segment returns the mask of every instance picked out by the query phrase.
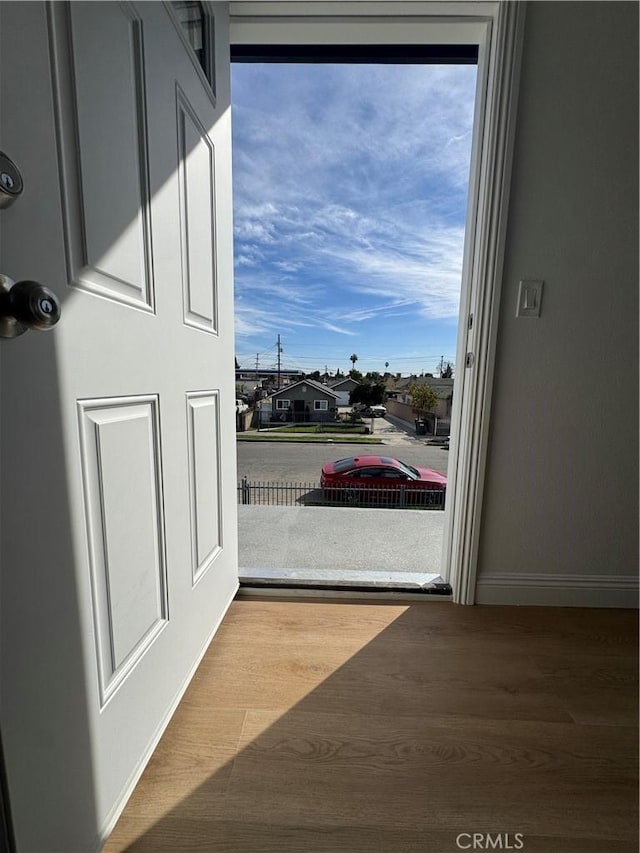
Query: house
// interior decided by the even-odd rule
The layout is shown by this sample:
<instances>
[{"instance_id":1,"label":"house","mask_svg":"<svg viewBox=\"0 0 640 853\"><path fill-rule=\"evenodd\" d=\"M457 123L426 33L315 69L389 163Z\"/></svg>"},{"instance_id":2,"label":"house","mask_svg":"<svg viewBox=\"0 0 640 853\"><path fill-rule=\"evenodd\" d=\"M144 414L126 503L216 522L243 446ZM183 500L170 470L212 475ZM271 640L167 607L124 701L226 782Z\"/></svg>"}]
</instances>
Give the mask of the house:
<instances>
[{"instance_id":1,"label":"house","mask_svg":"<svg viewBox=\"0 0 640 853\"><path fill-rule=\"evenodd\" d=\"M296 369L283 369L279 371L275 368L240 368L236 361L236 368L235 372L236 382L236 394L245 395L254 400L258 400L267 395L276 388L288 385L304 377L303 371Z\"/></svg>"},{"instance_id":2,"label":"house","mask_svg":"<svg viewBox=\"0 0 640 853\"><path fill-rule=\"evenodd\" d=\"M228 4L189 4L190 28L216 42L197 53L172 3L0 3L2 150L20 168L25 192L2 191L2 276L46 282L63 306L56 329L0 342L0 442L2 755L1 824L12 824L16 850L99 850L169 721L238 589L233 355ZM550 631L560 638L554 658L539 659L516 684L489 679L466 698L494 709L485 726L469 729L473 761L442 761L460 748L458 721L450 722L442 747L390 747L387 720L370 713L366 726L379 725L384 752L351 762L353 731L299 729L296 741L265 736L253 752L294 760L307 780L339 753L331 769L365 765L373 797L376 772L399 778L404 755L431 754L443 778L455 763L458 783L483 827L491 826L488 793L511 781L523 756L542 756L544 776L526 759L526 772L535 782L517 792L517 814L500 812L505 827L536 826L538 794L564 783L562 799L545 801L558 821L546 849L580 848L620 849L633 834L627 827L610 846L582 835L574 817L584 794L591 792L600 828L638 808L630 783L637 771L633 744L605 709L582 720L561 707L547 741L530 750L530 734L546 721L550 697L608 693L625 674L617 654L606 654L606 678L576 640L603 638L595 657L618 648L618 620L600 612L593 632L588 609L570 616L563 608L637 607L638 577L638 5L630 2L445 3L374 4L378 25L415 42L419 15L445 14L448 37L483 39L482 60L501 70L483 90L483 106L500 108L495 133L485 135L475 174L491 225L473 248L481 280L493 288L460 348L458 356L484 354L481 372L472 358L455 381L472 387L475 464L461 460L474 496L459 495L464 523L458 551L472 568L455 600L486 605L547 605L533 615L530 608L477 608L476 637L489 676L499 651L505 669L513 642L510 619L541 644L529 653L548 653ZM285 690L307 663L284 657L267 669L278 692L300 704L302 717L339 723L344 686L390 683L412 687L414 663L452 635L446 612L436 630L406 625L412 652L371 678L367 653L343 669L326 716L304 703L310 685L302 678ZM234 2L231 38L280 45L292 34L285 4ZM279 705L249 716L221 697L214 716L227 726L223 756L281 714ZM442 814L437 780L426 794L418 776L400 842L406 849L425 849L415 815ZM250 666L225 668L238 678L233 700L263 667L271 637L290 628L283 618L245 634L260 645ZM341 802L335 819L353 835L335 849L397 849L384 827L354 826ZM224 831L240 830L272 781L248 759L233 768L253 785ZM466 676L464 654L441 645L435 652L451 662L445 687L410 694L412 710L428 704ZM295 4L295 32L307 13L340 40L351 21L334 20L343 4ZM545 281L541 317L516 317L518 286L520 281ZM483 752L506 756L498 774L471 784L464 771ZM289 850L331 845L336 836L315 825L290 839ZM548 674L549 686L531 714L529 673ZM219 849L257 850L272 816L264 809L253 828L255 843ZM617 412L615 437L604 432L594 410ZM370 609L360 636L373 642L382 622ZM232 767L208 782L224 801ZM601 751L582 761L586 740L572 740L586 729ZM190 795L194 760L175 781ZM514 694L520 703L505 728L505 703ZM439 835L442 850L455 849L455 835ZM185 824L166 834L175 851ZM332 622L319 614L313 626L316 633ZM301 790L296 781L280 798L281 803ZM328 672L314 662L312 675L326 681ZM439 706L439 722L460 708ZM293 629L287 653L295 652L300 635ZM384 649L388 661L399 643L394 638ZM334 787L323 774L318 796ZM457 800L457 828L476 831L462 820ZM198 754L197 735L182 754ZM607 776L580 781L595 768ZM371 4L350 4L352 16ZM396 20L409 7L410 23Z\"/></svg>"},{"instance_id":3,"label":"house","mask_svg":"<svg viewBox=\"0 0 640 853\"><path fill-rule=\"evenodd\" d=\"M387 406L389 413L409 423L413 422L417 414L414 409L410 390L413 385L423 384L429 386L433 391L436 397L436 403L431 412L426 415L420 414L425 418L427 425L427 432L437 435L450 435L454 378L437 378L427 374L422 376L398 377L388 384L388 391Z\"/></svg>"},{"instance_id":4,"label":"house","mask_svg":"<svg viewBox=\"0 0 640 853\"><path fill-rule=\"evenodd\" d=\"M339 395L337 405L341 407L346 407L350 405L349 398L351 393L360 383L350 377L330 382L330 386L333 391Z\"/></svg>"},{"instance_id":5,"label":"house","mask_svg":"<svg viewBox=\"0 0 640 853\"><path fill-rule=\"evenodd\" d=\"M437 402L433 414L440 419L451 419L452 407L454 378L438 378L427 376L411 376L395 381L393 391L389 392L389 399L397 401L405 406L412 406L410 389L414 385L424 384L431 388L436 396ZM398 406L397 415L402 417L400 410ZM406 414L406 410L401 411Z\"/></svg>"},{"instance_id":6,"label":"house","mask_svg":"<svg viewBox=\"0 0 640 853\"><path fill-rule=\"evenodd\" d=\"M296 369L282 369L279 371L275 368L243 368L236 366L236 383L245 383L250 387L254 388L265 382L276 383L279 377L281 383L295 381L303 377L303 371Z\"/></svg>"},{"instance_id":7,"label":"house","mask_svg":"<svg viewBox=\"0 0 640 853\"><path fill-rule=\"evenodd\" d=\"M324 422L335 419L339 398L339 394L328 387L314 380L306 379L294 383L274 393L263 401L261 407L263 412L267 412L271 421L276 421L300 423L307 422Z\"/></svg>"}]
</instances>

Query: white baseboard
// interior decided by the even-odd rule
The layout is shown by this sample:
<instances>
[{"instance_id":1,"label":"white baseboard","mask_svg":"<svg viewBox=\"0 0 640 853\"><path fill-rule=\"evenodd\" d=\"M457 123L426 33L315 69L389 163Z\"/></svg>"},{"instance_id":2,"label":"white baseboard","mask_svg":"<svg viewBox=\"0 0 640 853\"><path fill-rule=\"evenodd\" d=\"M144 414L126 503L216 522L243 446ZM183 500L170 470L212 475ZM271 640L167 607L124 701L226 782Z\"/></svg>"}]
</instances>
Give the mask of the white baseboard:
<instances>
[{"instance_id":1,"label":"white baseboard","mask_svg":"<svg viewBox=\"0 0 640 853\"><path fill-rule=\"evenodd\" d=\"M511 574L483 574L477 579L475 601L478 604L528 605L541 606L612 608L639 608L639 581L637 576L591 575Z\"/></svg>"}]
</instances>

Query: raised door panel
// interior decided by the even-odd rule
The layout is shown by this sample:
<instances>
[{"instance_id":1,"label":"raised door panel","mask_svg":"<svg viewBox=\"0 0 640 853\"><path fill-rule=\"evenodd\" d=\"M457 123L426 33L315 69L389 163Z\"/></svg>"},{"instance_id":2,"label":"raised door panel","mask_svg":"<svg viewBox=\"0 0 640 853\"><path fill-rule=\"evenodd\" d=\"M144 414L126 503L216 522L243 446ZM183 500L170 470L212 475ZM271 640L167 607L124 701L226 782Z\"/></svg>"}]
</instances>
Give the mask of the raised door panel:
<instances>
[{"instance_id":1,"label":"raised door panel","mask_svg":"<svg viewBox=\"0 0 640 853\"><path fill-rule=\"evenodd\" d=\"M92 3L70 3L57 14L66 21L61 29L55 80L58 102L58 130L61 152L66 161L62 176L62 192L65 211L65 233L70 284L148 311L154 308L145 76L144 27L133 6L125 3L101 3L100 28L96 27Z\"/></svg>"},{"instance_id":2,"label":"raised door panel","mask_svg":"<svg viewBox=\"0 0 640 853\"><path fill-rule=\"evenodd\" d=\"M181 232L183 275L184 321L186 325L210 332L217 332L217 304L215 250L216 243L215 224L215 148L183 91L177 87L177 106L180 167L179 171L181 204Z\"/></svg>"},{"instance_id":3,"label":"raised door panel","mask_svg":"<svg viewBox=\"0 0 640 853\"><path fill-rule=\"evenodd\" d=\"M94 616L96 628L97 662L102 704L107 700L151 644L168 619L167 588L157 406L157 398L143 398L85 401L79 403L83 476Z\"/></svg>"},{"instance_id":4,"label":"raised door panel","mask_svg":"<svg viewBox=\"0 0 640 853\"><path fill-rule=\"evenodd\" d=\"M192 567L193 583L197 581L211 565L222 547L222 508L219 451L219 396L217 392L190 393L187 398L190 485L191 489Z\"/></svg>"}]
</instances>

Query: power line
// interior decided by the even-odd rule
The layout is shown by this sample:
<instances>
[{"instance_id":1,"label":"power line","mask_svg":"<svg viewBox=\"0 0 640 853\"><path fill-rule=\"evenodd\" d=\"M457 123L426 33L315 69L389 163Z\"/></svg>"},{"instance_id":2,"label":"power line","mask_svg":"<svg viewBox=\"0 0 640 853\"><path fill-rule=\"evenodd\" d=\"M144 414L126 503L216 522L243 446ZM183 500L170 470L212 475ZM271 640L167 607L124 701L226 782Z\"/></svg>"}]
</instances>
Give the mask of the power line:
<instances>
[{"instance_id":1,"label":"power line","mask_svg":"<svg viewBox=\"0 0 640 853\"><path fill-rule=\"evenodd\" d=\"M259 369L261 361L263 368L268 365L276 370L303 368L313 365L315 369L321 369L322 364L333 362L342 367L348 359L347 350L337 352L299 353L288 351L286 357L283 356L282 338L279 333L276 343L269 349L251 355L243 353L237 355L240 366L247 366L247 362ZM413 355L394 356L388 353L382 354L360 355L358 360L361 368L374 368L380 370L388 365L392 372L397 372L399 367L401 371L404 365L410 364L413 371L417 369L425 370L425 363L435 372L443 370L446 362L455 365L456 356L451 354L442 354L434 352L417 353Z\"/></svg>"},{"instance_id":2,"label":"power line","mask_svg":"<svg viewBox=\"0 0 640 853\"><path fill-rule=\"evenodd\" d=\"M392 363L408 361L418 361L430 359L435 359L439 365L441 359L448 360L454 359L455 355L441 355L441 351L435 351L433 352L422 352L411 355L399 356L395 356L387 354L381 354L359 355L358 361L372 361L372 360ZM289 350L286 352L290 359L294 359L300 361L326 361L328 357L331 360L349 360L345 352L335 353L322 351L317 354L305 354L293 352ZM246 360L250 356L241 353L238 357ZM265 351L264 356L269 352Z\"/></svg>"}]
</instances>

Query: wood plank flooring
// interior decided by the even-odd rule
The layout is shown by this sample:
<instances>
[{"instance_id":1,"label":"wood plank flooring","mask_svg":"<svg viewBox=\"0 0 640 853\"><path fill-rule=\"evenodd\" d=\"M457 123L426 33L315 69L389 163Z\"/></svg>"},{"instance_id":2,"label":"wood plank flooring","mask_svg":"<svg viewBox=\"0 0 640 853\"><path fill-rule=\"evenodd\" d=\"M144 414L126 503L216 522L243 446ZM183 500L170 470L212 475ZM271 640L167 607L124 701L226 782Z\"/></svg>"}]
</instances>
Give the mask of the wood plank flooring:
<instances>
[{"instance_id":1,"label":"wood plank flooring","mask_svg":"<svg viewBox=\"0 0 640 853\"><path fill-rule=\"evenodd\" d=\"M474 849L521 849L527 853L638 853L638 617L635 611L556 608L457 607L447 602L410 605L248 600L234 602L104 850L108 851L239 853L450 853L471 848L474 833L491 833L491 845Z\"/></svg>"}]
</instances>

